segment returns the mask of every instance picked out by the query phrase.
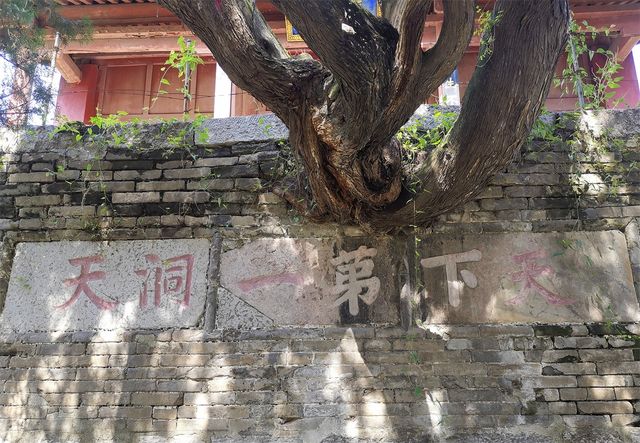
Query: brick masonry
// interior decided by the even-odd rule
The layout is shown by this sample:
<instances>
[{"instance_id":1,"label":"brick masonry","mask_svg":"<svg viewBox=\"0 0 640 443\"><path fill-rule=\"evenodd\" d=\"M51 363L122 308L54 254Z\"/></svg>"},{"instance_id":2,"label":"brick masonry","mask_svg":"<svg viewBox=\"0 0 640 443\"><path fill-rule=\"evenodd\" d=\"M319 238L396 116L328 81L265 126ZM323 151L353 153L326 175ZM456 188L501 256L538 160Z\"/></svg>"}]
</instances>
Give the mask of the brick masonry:
<instances>
[{"instance_id":1,"label":"brick masonry","mask_svg":"<svg viewBox=\"0 0 640 443\"><path fill-rule=\"evenodd\" d=\"M0 441L263 441L294 442L417 441L640 441L640 325L610 322L581 324L435 325L407 329L378 325L314 328L283 328L249 331L216 329L213 318L205 316L198 328L93 332L9 334L0 337ZM283 153L278 143L261 134L233 139L211 122L208 142L177 149L166 144L166 135L142 134L131 147L86 147L63 135L52 138L36 134L2 144L4 172L0 174L0 227L5 256L2 283L6 287L12 247L18 242L73 240L123 240L207 238L219 245L222 239L277 237L363 237L358 227L307 224L268 190ZM547 232L587 230L620 230L626 233L637 290L640 238L635 217L640 215L639 110L588 115L579 125L586 134L601 136L596 142L578 147L536 140L472 202L419 232L421 236L443 233Z\"/></svg>"}]
</instances>

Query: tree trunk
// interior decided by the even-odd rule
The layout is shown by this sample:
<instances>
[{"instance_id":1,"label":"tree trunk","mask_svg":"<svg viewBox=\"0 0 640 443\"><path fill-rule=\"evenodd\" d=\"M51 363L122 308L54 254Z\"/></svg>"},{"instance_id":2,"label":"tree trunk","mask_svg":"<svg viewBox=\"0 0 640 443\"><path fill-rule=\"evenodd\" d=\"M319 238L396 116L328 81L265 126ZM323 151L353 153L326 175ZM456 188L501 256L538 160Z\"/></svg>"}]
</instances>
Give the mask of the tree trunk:
<instances>
[{"instance_id":1,"label":"tree trunk","mask_svg":"<svg viewBox=\"0 0 640 443\"><path fill-rule=\"evenodd\" d=\"M302 186L281 186L278 192L309 217L361 224L384 231L411 224L423 224L471 199L484 187L492 175L506 166L527 136L548 91L556 62L565 42L569 8L566 0L498 0L493 13L500 17L492 30L492 54L475 71L463 101L461 113L445 144L433 150L423 165L412 165L407 172L401 168L402 151L394 135L418 107L452 72L466 49L473 29L474 7L473 0L443 0L445 17L437 44L424 53L419 44L431 0L395 0L393 6L383 2L386 19L376 18L348 0L272 0L291 21L321 61L289 57L252 3L241 0L159 0L174 12L206 43L231 80L271 108L289 128L291 144L305 171ZM417 190L405 185L418 181Z\"/></svg>"},{"instance_id":2,"label":"tree trunk","mask_svg":"<svg viewBox=\"0 0 640 443\"><path fill-rule=\"evenodd\" d=\"M492 54L474 73L463 100L459 117L443 146L434 150L429 159L420 168L413 178L421 184L415 192L406 192L392 206L367 214L373 225L381 229L406 225L408 219L418 226L469 201L483 189L494 174L507 166L525 141L546 98L558 59L566 41L569 12L568 4L563 1L548 0L531 2L503 0L497 2L494 11L501 11L501 17L495 28Z\"/></svg>"}]
</instances>

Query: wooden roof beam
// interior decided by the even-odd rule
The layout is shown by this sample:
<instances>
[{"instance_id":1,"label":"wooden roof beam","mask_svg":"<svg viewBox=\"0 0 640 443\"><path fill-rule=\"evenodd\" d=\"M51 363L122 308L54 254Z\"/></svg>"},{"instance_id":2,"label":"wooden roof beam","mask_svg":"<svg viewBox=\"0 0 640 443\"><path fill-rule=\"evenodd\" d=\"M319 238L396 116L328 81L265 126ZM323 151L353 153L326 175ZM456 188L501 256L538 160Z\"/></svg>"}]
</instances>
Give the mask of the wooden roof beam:
<instances>
[{"instance_id":1,"label":"wooden roof beam","mask_svg":"<svg viewBox=\"0 0 640 443\"><path fill-rule=\"evenodd\" d=\"M58 11L60 15L70 20L78 20L87 18L95 24L99 24L102 22L121 22L121 20L133 19L154 18L158 21L169 18L177 20L173 13L155 3L131 3L127 4L113 4L91 5L68 6L60 7Z\"/></svg>"},{"instance_id":2,"label":"wooden roof beam","mask_svg":"<svg viewBox=\"0 0 640 443\"><path fill-rule=\"evenodd\" d=\"M616 60L619 64L626 60L636 44L640 41L640 36L632 36L630 37L619 37L614 40L609 48L612 52L616 54Z\"/></svg>"},{"instance_id":3,"label":"wooden roof beam","mask_svg":"<svg viewBox=\"0 0 640 443\"><path fill-rule=\"evenodd\" d=\"M72 84L76 84L82 82L82 72L78 66L68 54L61 52L59 52L56 59L56 67L66 82Z\"/></svg>"}]
</instances>

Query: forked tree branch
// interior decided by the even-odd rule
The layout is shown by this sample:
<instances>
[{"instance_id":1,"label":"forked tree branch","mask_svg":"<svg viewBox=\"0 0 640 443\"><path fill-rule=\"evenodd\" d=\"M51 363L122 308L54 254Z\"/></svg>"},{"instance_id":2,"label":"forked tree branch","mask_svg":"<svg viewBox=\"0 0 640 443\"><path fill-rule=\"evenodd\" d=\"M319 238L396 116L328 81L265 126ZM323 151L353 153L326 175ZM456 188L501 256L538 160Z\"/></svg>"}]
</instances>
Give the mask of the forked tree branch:
<instances>
[{"instance_id":1,"label":"forked tree branch","mask_svg":"<svg viewBox=\"0 0 640 443\"><path fill-rule=\"evenodd\" d=\"M395 48L397 33L387 22L379 19L368 13L350 0L273 0L274 4L283 12L301 34L305 42L317 55L323 64L340 82L342 93L347 95L356 94L371 93L371 79L378 76L383 84L387 83L384 78L390 76L391 71L390 58Z\"/></svg>"},{"instance_id":2,"label":"forked tree branch","mask_svg":"<svg viewBox=\"0 0 640 443\"><path fill-rule=\"evenodd\" d=\"M406 224L407 218L419 225L468 201L480 192L492 176L507 165L524 142L547 95L558 59L566 42L569 17L568 0L498 0L493 12L501 15L493 30L494 39L492 51L474 73L464 98L458 119L444 145L433 151L414 178L420 185L417 191L400 199L384 213L373 215L375 225L385 226ZM389 213L399 207L391 223Z\"/></svg>"},{"instance_id":3,"label":"forked tree branch","mask_svg":"<svg viewBox=\"0 0 640 443\"><path fill-rule=\"evenodd\" d=\"M159 0L159 3L175 13L210 49L216 60L235 84L247 91L274 111L286 124L289 120L291 111L300 105L302 98L299 92L310 79L323 75L323 71L319 64L312 60L291 58L279 42L254 4L245 0L226 0L222 1L210 0Z\"/></svg>"},{"instance_id":4,"label":"forked tree branch","mask_svg":"<svg viewBox=\"0 0 640 443\"><path fill-rule=\"evenodd\" d=\"M372 137L373 143L381 142L390 134L395 134L416 110L446 79L456 67L469 43L473 31L474 21L474 0L444 0L444 23L435 46L424 52L420 48L420 39L414 40L417 33L421 35L424 24L424 16L420 23L412 18L408 9L401 14L404 18L405 32L413 36L410 44L400 45L407 47L404 52L398 51L396 64L397 68L394 78L394 94L384 112L384 118ZM406 7L418 8L419 0L404 0Z\"/></svg>"}]
</instances>

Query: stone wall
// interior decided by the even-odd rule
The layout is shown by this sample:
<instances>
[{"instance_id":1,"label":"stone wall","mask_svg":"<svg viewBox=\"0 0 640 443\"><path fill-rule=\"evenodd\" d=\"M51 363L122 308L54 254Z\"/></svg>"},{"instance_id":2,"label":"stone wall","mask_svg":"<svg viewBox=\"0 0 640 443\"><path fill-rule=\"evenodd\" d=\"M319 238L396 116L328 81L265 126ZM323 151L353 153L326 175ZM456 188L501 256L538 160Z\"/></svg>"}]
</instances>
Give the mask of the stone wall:
<instances>
[{"instance_id":1,"label":"stone wall","mask_svg":"<svg viewBox=\"0 0 640 443\"><path fill-rule=\"evenodd\" d=\"M244 118L207 122L208 135L181 148L167 141L182 128L145 128L135 134L131 147L75 140L75 135L5 134L0 210L3 250L0 331L0 441L398 441L636 441L640 439L640 310L635 292L640 288L640 237L635 217L640 216L640 138L638 110L589 114L557 131L561 141L533 140L476 200L424 229L375 238L352 226L309 224L267 190L287 157L279 140L286 132L276 120ZM357 296L335 302L349 294L348 276L359 281ZM94 272L82 287L77 276Z\"/></svg>"}]
</instances>

